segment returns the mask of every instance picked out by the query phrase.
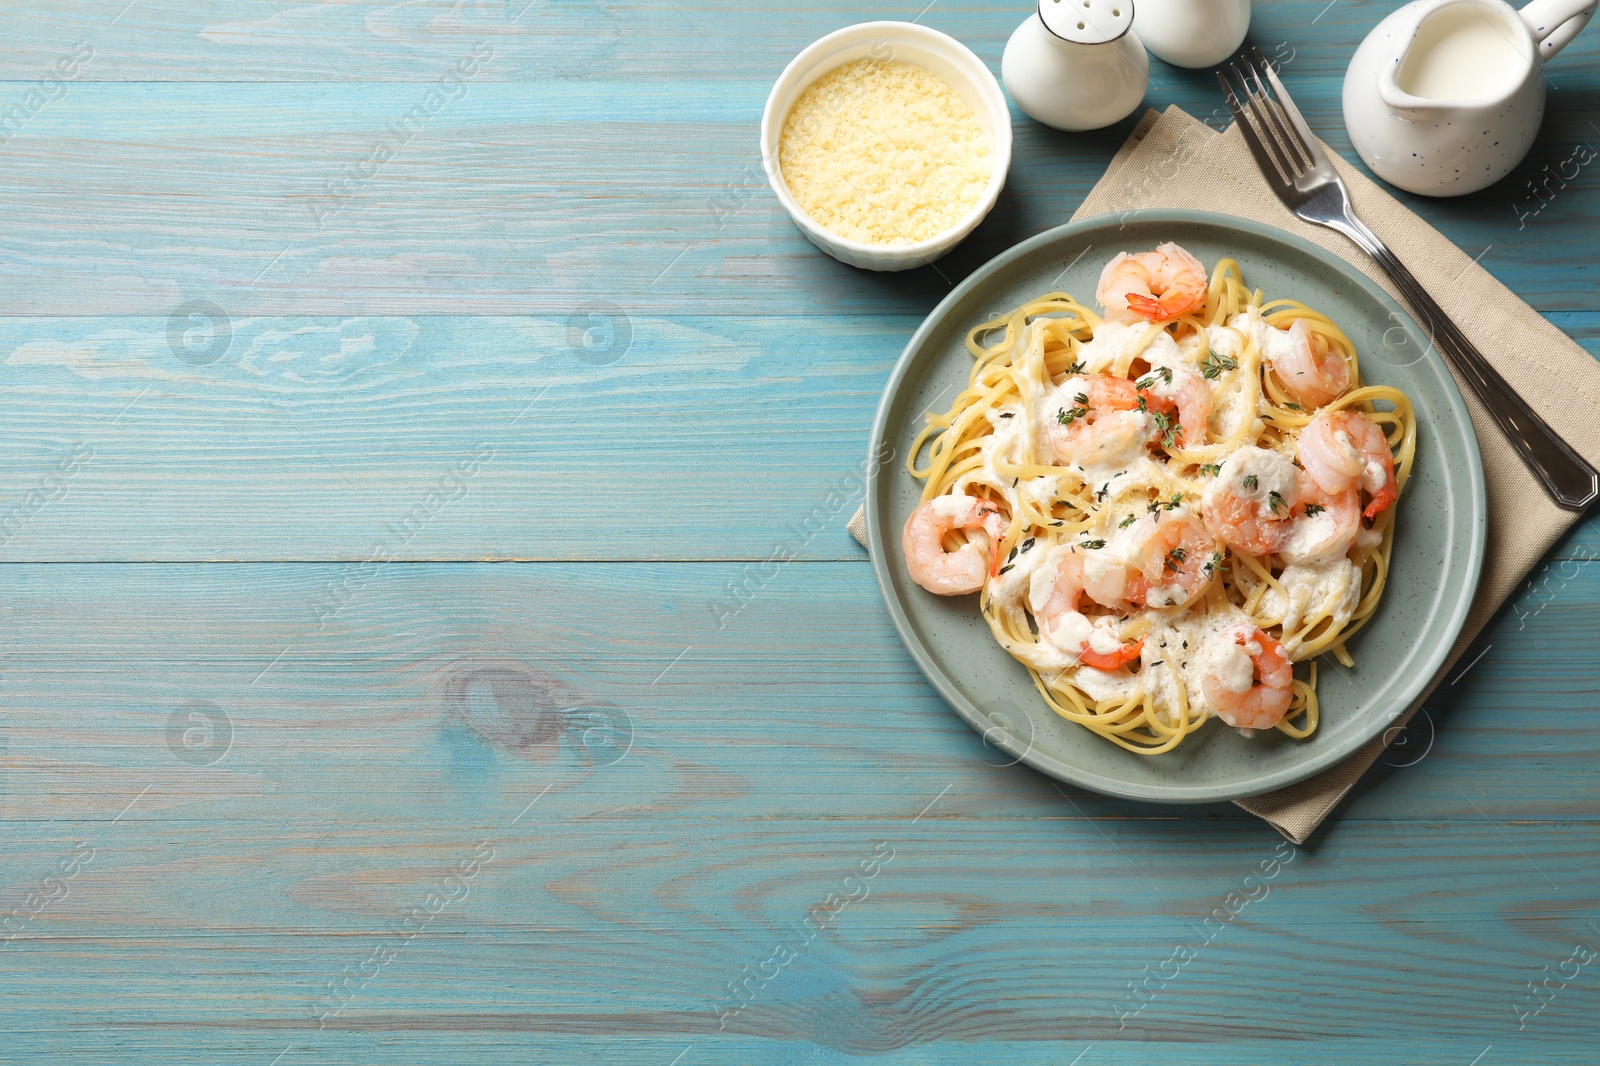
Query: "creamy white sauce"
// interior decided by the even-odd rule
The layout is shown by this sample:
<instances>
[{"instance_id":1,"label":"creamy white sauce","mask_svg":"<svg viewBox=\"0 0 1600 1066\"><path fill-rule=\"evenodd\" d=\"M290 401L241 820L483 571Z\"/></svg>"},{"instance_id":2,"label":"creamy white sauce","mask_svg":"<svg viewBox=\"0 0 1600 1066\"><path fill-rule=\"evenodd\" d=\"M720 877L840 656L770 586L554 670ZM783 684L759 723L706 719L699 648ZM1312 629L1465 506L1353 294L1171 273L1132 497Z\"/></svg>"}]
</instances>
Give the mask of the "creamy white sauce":
<instances>
[{"instance_id":1,"label":"creamy white sauce","mask_svg":"<svg viewBox=\"0 0 1600 1066\"><path fill-rule=\"evenodd\" d=\"M1086 616L1076 612L1065 612L1049 627L1041 630L1041 634L1058 650L1075 662L1086 644L1090 643L1095 627Z\"/></svg>"},{"instance_id":2,"label":"creamy white sauce","mask_svg":"<svg viewBox=\"0 0 1600 1066\"><path fill-rule=\"evenodd\" d=\"M1009 483L1010 477L999 473L997 462L1005 462L1014 466L1031 464L1037 461L1035 442L1037 432L1025 408L1014 403L989 414L989 421L994 431L983 439L981 449L984 461L982 478L992 483L1001 484ZM1007 413L1012 414L1010 418L1000 417Z\"/></svg>"},{"instance_id":3,"label":"creamy white sauce","mask_svg":"<svg viewBox=\"0 0 1600 1066\"><path fill-rule=\"evenodd\" d=\"M1387 480L1387 472L1381 460L1372 458L1365 463L1362 486L1369 493L1376 494L1377 490L1383 486Z\"/></svg>"},{"instance_id":4,"label":"creamy white sauce","mask_svg":"<svg viewBox=\"0 0 1600 1066\"><path fill-rule=\"evenodd\" d=\"M1032 560L1027 577L1027 601L1030 612L1037 616L1044 610L1053 593L1059 575L1060 565L1070 549L1064 545L1057 545L1042 553L1040 558ZM1015 568L1006 576L1013 576L1019 568ZM1029 555L1037 554L1031 551Z\"/></svg>"},{"instance_id":5,"label":"creamy white sauce","mask_svg":"<svg viewBox=\"0 0 1600 1066\"><path fill-rule=\"evenodd\" d=\"M1223 689L1230 692L1242 694L1249 691L1254 682L1254 663L1245 648L1230 639L1213 642L1213 648L1206 652L1207 669Z\"/></svg>"},{"instance_id":6,"label":"creamy white sauce","mask_svg":"<svg viewBox=\"0 0 1600 1066\"><path fill-rule=\"evenodd\" d=\"M1172 362L1154 363L1151 370L1138 380L1148 382L1147 391L1151 396L1175 404L1187 397L1187 390L1192 389L1196 381L1209 388L1209 383L1192 367L1174 358Z\"/></svg>"},{"instance_id":7,"label":"creamy white sauce","mask_svg":"<svg viewBox=\"0 0 1600 1066\"><path fill-rule=\"evenodd\" d=\"M1124 668L1114 671L1104 671L1083 665L1065 676L1094 701L1124 700L1142 694L1145 690L1144 673L1134 674Z\"/></svg>"},{"instance_id":8,"label":"creamy white sauce","mask_svg":"<svg viewBox=\"0 0 1600 1066\"><path fill-rule=\"evenodd\" d=\"M1206 654L1207 648L1220 649L1220 636L1250 623L1242 611L1231 607L1209 614L1184 615L1154 627L1147 636L1142 653L1142 675L1147 678L1146 687L1158 712L1169 722L1176 722L1179 705L1178 684L1182 684L1191 717L1210 711L1203 689L1203 674L1218 667Z\"/></svg>"},{"instance_id":9,"label":"creamy white sauce","mask_svg":"<svg viewBox=\"0 0 1600 1066\"><path fill-rule=\"evenodd\" d=\"M1181 348L1169 332L1162 331L1154 336L1150 343L1138 354L1153 366L1186 367L1188 363Z\"/></svg>"},{"instance_id":10,"label":"creamy white sauce","mask_svg":"<svg viewBox=\"0 0 1600 1066\"><path fill-rule=\"evenodd\" d=\"M1338 627L1346 626L1360 600L1361 574L1359 568L1344 558L1334 558L1317 565L1288 565L1277 579L1283 590L1269 588L1261 603L1262 614L1280 619L1283 634L1282 642L1291 659L1302 643L1297 634L1310 617L1330 615Z\"/></svg>"},{"instance_id":11,"label":"creamy white sauce","mask_svg":"<svg viewBox=\"0 0 1600 1066\"><path fill-rule=\"evenodd\" d=\"M1007 571L989 582L990 602L1001 609L1020 609L1025 603L1030 611L1037 614L1048 599L1056 578L1057 566L1061 546L1046 550L1040 545L1029 551L1020 553L1007 565ZM1036 643L1019 643L1005 639L996 633L996 639L1009 652L1030 667L1042 671L1060 670L1076 666L1078 659L1075 647L1072 655L1065 654L1043 633L1044 639Z\"/></svg>"},{"instance_id":12,"label":"creamy white sauce","mask_svg":"<svg viewBox=\"0 0 1600 1066\"><path fill-rule=\"evenodd\" d=\"M1244 350L1244 339L1236 322L1248 316L1236 315L1233 323L1228 326L1213 325L1206 327L1206 339L1209 350L1227 358L1237 359Z\"/></svg>"},{"instance_id":13,"label":"creamy white sauce","mask_svg":"<svg viewBox=\"0 0 1600 1066\"><path fill-rule=\"evenodd\" d=\"M1078 360L1083 363L1086 373L1103 373L1123 356L1135 348L1149 325L1143 321L1128 323L1106 321L1097 328L1093 338L1078 349Z\"/></svg>"},{"instance_id":14,"label":"creamy white sauce","mask_svg":"<svg viewBox=\"0 0 1600 1066\"><path fill-rule=\"evenodd\" d=\"M1087 638L1089 649L1097 654L1108 655L1120 650L1124 643L1119 636L1098 625L1092 626Z\"/></svg>"},{"instance_id":15,"label":"creamy white sauce","mask_svg":"<svg viewBox=\"0 0 1600 1066\"><path fill-rule=\"evenodd\" d=\"M1016 491L1019 496L1030 503L1041 512L1047 513L1059 494L1059 486L1056 477L1040 476L1019 481Z\"/></svg>"},{"instance_id":16,"label":"creamy white sauce","mask_svg":"<svg viewBox=\"0 0 1600 1066\"><path fill-rule=\"evenodd\" d=\"M1156 608L1171 607L1185 602L1189 598L1190 592L1178 584L1153 586L1148 590L1147 601L1149 607Z\"/></svg>"},{"instance_id":17,"label":"creamy white sauce","mask_svg":"<svg viewBox=\"0 0 1600 1066\"><path fill-rule=\"evenodd\" d=\"M1299 340L1291 335L1290 331L1277 329L1261 318L1247 313L1235 314L1227 325L1248 335L1253 339L1265 362L1272 366L1281 360L1294 360L1300 353Z\"/></svg>"},{"instance_id":18,"label":"creamy white sauce","mask_svg":"<svg viewBox=\"0 0 1600 1066\"><path fill-rule=\"evenodd\" d=\"M1246 423L1257 418L1258 409L1248 388L1228 387L1233 384L1232 372L1223 370L1207 382L1213 394L1213 407L1209 422L1213 439L1225 439L1235 436ZM1209 350L1223 357L1238 360L1244 351L1244 338L1233 329L1222 326L1208 326L1205 332Z\"/></svg>"},{"instance_id":19,"label":"creamy white sauce","mask_svg":"<svg viewBox=\"0 0 1600 1066\"><path fill-rule=\"evenodd\" d=\"M975 498L964 495L944 495L934 498L931 502L931 506L934 512L948 519L955 520L962 518L969 514Z\"/></svg>"}]
</instances>

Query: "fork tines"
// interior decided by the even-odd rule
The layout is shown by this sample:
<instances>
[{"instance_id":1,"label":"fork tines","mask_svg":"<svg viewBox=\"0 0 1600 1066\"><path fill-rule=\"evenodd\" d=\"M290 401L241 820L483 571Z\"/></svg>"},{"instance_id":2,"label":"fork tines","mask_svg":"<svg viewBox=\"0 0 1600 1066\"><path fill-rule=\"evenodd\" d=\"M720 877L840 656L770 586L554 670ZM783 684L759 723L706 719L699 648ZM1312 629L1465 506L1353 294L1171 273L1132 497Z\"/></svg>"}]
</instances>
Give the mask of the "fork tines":
<instances>
[{"instance_id":1,"label":"fork tines","mask_svg":"<svg viewBox=\"0 0 1600 1066\"><path fill-rule=\"evenodd\" d=\"M1219 69L1218 76L1229 107L1260 162L1270 161L1286 183L1293 184L1297 178L1326 164L1305 121L1293 103L1271 65L1256 48L1251 48L1254 58L1248 52L1231 65L1232 74L1243 89L1238 95L1226 76Z\"/></svg>"}]
</instances>

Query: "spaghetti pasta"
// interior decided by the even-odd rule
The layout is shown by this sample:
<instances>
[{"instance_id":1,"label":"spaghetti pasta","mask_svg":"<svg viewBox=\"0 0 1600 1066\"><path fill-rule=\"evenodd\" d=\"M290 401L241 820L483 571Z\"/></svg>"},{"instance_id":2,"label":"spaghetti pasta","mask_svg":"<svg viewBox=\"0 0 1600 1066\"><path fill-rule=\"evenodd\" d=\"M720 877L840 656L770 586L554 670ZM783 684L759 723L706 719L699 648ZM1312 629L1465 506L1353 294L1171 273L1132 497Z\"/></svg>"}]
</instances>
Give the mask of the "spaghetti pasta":
<instances>
[{"instance_id":1,"label":"spaghetti pasta","mask_svg":"<svg viewBox=\"0 0 1600 1066\"><path fill-rule=\"evenodd\" d=\"M1247 732L1272 728L1297 739L1318 728L1317 656L1354 664L1346 643L1376 612L1389 574L1396 498L1411 474L1417 441L1414 408L1401 390L1363 383L1355 347L1334 321L1307 305L1248 288L1236 261L1224 258L1209 272L1183 249L1167 243L1154 251L1112 259L1100 281L1101 314L1063 292L1047 293L971 330L966 344L974 359L967 386L945 412L930 412L908 458L908 471L926 484L903 536L908 571L925 589L947 595L980 592L979 607L996 641L1029 670L1039 694L1056 713L1137 754L1170 752L1214 717Z\"/></svg>"}]
</instances>

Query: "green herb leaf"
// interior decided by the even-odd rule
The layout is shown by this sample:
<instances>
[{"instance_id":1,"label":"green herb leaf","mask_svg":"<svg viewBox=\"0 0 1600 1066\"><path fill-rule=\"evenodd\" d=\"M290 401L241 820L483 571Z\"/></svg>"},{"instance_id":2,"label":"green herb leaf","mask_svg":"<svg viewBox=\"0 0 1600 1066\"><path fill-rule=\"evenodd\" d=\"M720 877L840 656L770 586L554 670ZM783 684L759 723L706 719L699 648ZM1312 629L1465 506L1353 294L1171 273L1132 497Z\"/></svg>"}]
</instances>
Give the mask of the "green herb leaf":
<instances>
[{"instance_id":1,"label":"green herb leaf","mask_svg":"<svg viewBox=\"0 0 1600 1066\"><path fill-rule=\"evenodd\" d=\"M1243 482L1246 489L1253 491L1257 489L1259 484L1257 476L1252 474L1244 477Z\"/></svg>"},{"instance_id":2,"label":"green herb leaf","mask_svg":"<svg viewBox=\"0 0 1600 1066\"><path fill-rule=\"evenodd\" d=\"M1136 389L1143 391L1152 387L1157 377L1161 377L1166 384L1170 385L1174 377L1171 369L1167 367L1160 367L1154 369L1150 374L1136 382Z\"/></svg>"},{"instance_id":3,"label":"green herb leaf","mask_svg":"<svg viewBox=\"0 0 1600 1066\"><path fill-rule=\"evenodd\" d=\"M1082 547L1088 550L1097 550L1105 547L1106 541L1102 539L1095 539L1080 542Z\"/></svg>"},{"instance_id":4,"label":"green herb leaf","mask_svg":"<svg viewBox=\"0 0 1600 1066\"><path fill-rule=\"evenodd\" d=\"M1085 368L1085 364L1081 361L1070 364L1066 369L1067 375L1074 375L1082 373Z\"/></svg>"},{"instance_id":5,"label":"green herb leaf","mask_svg":"<svg viewBox=\"0 0 1600 1066\"><path fill-rule=\"evenodd\" d=\"M1287 509L1286 500L1278 493L1274 491L1269 493L1269 503L1271 510L1274 514Z\"/></svg>"},{"instance_id":6,"label":"green herb leaf","mask_svg":"<svg viewBox=\"0 0 1600 1066\"><path fill-rule=\"evenodd\" d=\"M1224 356L1212 351L1207 356L1202 365L1203 376L1208 380L1214 380L1224 371L1236 369L1239 365L1238 360L1232 357Z\"/></svg>"},{"instance_id":7,"label":"green herb leaf","mask_svg":"<svg viewBox=\"0 0 1600 1066\"><path fill-rule=\"evenodd\" d=\"M1178 421L1162 412L1153 412L1153 417L1157 429L1161 434L1161 442L1164 447L1169 449L1174 447L1176 438L1181 431Z\"/></svg>"},{"instance_id":8,"label":"green herb leaf","mask_svg":"<svg viewBox=\"0 0 1600 1066\"><path fill-rule=\"evenodd\" d=\"M1221 468L1219 464L1208 463L1200 465L1200 473L1205 476L1219 476Z\"/></svg>"},{"instance_id":9,"label":"green herb leaf","mask_svg":"<svg viewBox=\"0 0 1600 1066\"><path fill-rule=\"evenodd\" d=\"M1304 508L1304 513L1309 516L1314 516L1321 513L1326 509L1323 505L1311 504L1307 503Z\"/></svg>"},{"instance_id":10,"label":"green herb leaf","mask_svg":"<svg viewBox=\"0 0 1600 1066\"><path fill-rule=\"evenodd\" d=\"M1137 516L1133 514L1128 514L1119 524L1119 528L1126 528L1135 521Z\"/></svg>"}]
</instances>

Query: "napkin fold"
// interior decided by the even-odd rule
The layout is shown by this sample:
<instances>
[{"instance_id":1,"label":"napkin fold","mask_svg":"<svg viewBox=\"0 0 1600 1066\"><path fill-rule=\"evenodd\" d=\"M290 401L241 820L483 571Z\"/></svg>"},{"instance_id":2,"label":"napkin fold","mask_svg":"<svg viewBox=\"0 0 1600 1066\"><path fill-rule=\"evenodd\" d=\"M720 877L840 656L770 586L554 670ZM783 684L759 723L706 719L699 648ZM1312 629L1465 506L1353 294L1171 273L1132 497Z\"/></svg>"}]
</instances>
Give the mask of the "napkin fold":
<instances>
[{"instance_id":1,"label":"napkin fold","mask_svg":"<svg viewBox=\"0 0 1600 1066\"><path fill-rule=\"evenodd\" d=\"M1600 362L1528 306L1469 256L1325 145L1321 146L1346 183L1357 214L1376 232L1519 394L1590 463L1600 466L1600 422L1591 414L1600 407ZM1240 132L1232 126L1220 134L1175 106L1162 113L1146 112L1072 219L1144 208L1204 209L1242 216L1298 235L1347 260L1407 306L1386 276L1357 246L1332 231L1302 222L1284 207L1263 180ZM1541 557L1580 517L1553 504L1470 388L1456 375L1479 440L1489 500L1486 556L1477 594L1465 625L1442 671L1396 723L1406 722ZM1236 802L1294 842L1303 844L1399 732L1391 728L1347 760L1295 786ZM864 508L855 513L847 529L865 546Z\"/></svg>"}]
</instances>

